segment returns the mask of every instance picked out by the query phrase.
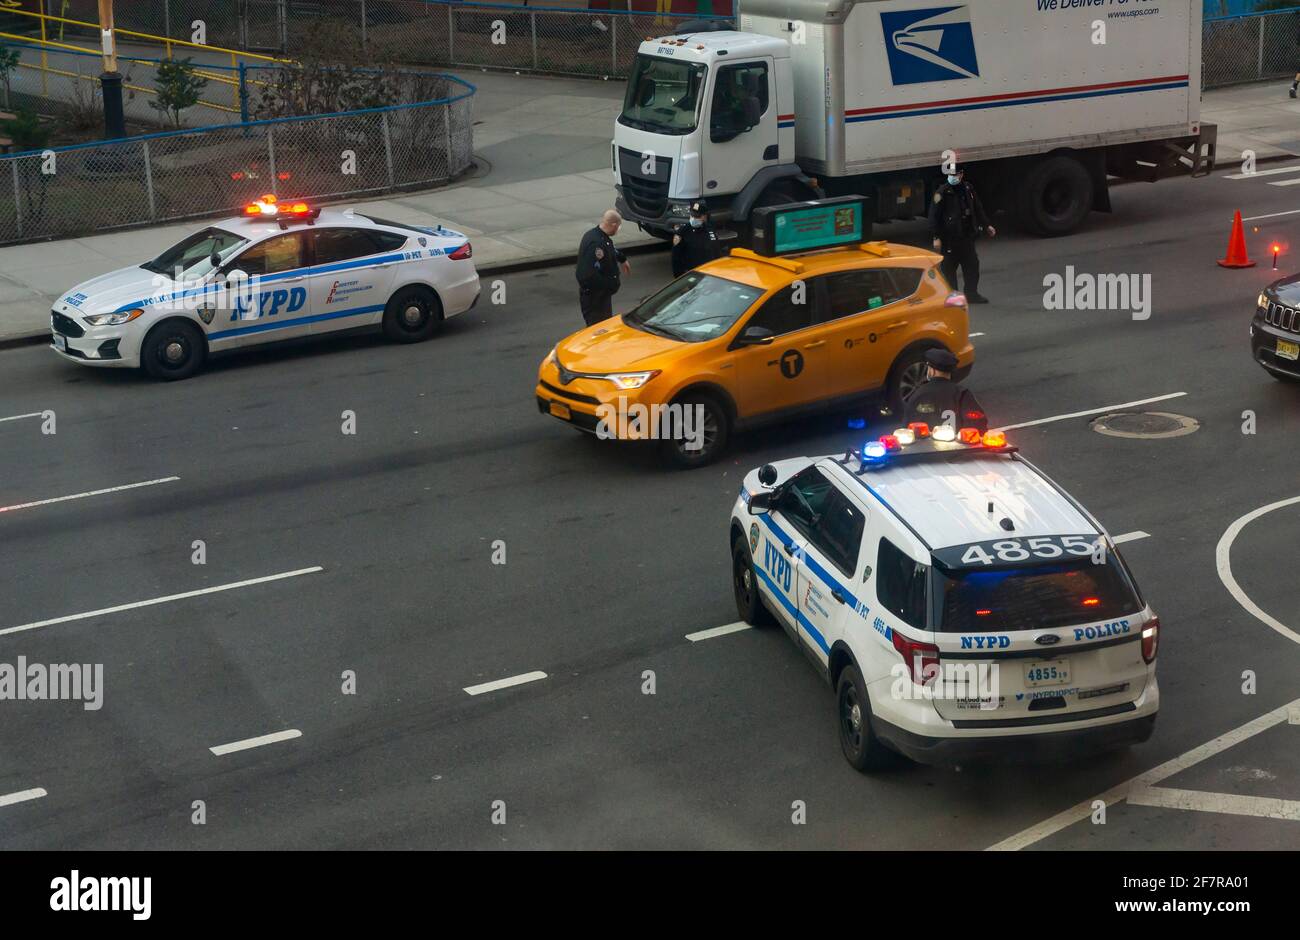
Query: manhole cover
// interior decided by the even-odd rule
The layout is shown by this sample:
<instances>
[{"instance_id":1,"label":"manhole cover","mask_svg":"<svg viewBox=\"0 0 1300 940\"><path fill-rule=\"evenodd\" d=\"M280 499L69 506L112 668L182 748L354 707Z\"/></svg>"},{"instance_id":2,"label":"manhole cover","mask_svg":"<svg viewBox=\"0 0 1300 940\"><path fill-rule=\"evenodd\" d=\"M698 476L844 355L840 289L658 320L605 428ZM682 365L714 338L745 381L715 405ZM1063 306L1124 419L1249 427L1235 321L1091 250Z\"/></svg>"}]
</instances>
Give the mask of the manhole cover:
<instances>
[{"instance_id":1,"label":"manhole cover","mask_svg":"<svg viewBox=\"0 0 1300 940\"><path fill-rule=\"evenodd\" d=\"M1193 433L1199 429L1199 422L1190 417L1164 412L1120 412L1101 416L1091 421L1091 427L1099 433L1123 438L1157 439L1175 437Z\"/></svg>"}]
</instances>

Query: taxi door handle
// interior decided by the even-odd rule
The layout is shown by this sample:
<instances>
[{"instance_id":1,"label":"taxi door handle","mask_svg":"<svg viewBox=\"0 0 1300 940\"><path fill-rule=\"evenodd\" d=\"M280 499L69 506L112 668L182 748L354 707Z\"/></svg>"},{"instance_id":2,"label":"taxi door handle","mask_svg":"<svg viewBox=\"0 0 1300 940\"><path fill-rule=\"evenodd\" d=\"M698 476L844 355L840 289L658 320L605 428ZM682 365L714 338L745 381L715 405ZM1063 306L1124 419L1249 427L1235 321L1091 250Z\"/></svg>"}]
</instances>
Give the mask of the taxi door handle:
<instances>
[{"instance_id":1,"label":"taxi door handle","mask_svg":"<svg viewBox=\"0 0 1300 940\"><path fill-rule=\"evenodd\" d=\"M832 596L834 600L841 604L845 604L847 603L844 595L837 589L832 591Z\"/></svg>"},{"instance_id":2,"label":"taxi door handle","mask_svg":"<svg viewBox=\"0 0 1300 940\"><path fill-rule=\"evenodd\" d=\"M807 344L803 347L806 349L811 349L818 348L825 345L825 341L823 340Z\"/></svg>"},{"instance_id":3,"label":"taxi door handle","mask_svg":"<svg viewBox=\"0 0 1300 940\"><path fill-rule=\"evenodd\" d=\"M885 332L888 332L903 328L907 326L907 321L897 321L899 322L892 323L887 326Z\"/></svg>"}]
</instances>

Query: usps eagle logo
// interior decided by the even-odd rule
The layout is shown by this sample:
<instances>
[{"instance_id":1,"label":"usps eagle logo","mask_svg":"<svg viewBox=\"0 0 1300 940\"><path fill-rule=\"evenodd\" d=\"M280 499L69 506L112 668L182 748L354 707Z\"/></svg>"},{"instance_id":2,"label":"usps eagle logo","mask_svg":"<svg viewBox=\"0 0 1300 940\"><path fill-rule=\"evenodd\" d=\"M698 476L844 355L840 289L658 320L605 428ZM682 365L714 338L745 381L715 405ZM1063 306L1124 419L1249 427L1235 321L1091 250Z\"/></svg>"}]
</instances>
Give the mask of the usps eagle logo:
<instances>
[{"instance_id":1,"label":"usps eagle logo","mask_svg":"<svg viewBox=\"0 0 1300 940\"><path fill-rule=\"evenodd\" d=\"M880 13L893 84L899 85L980 77L969 7L962 5Z\"/></svg>"}]
</instances>

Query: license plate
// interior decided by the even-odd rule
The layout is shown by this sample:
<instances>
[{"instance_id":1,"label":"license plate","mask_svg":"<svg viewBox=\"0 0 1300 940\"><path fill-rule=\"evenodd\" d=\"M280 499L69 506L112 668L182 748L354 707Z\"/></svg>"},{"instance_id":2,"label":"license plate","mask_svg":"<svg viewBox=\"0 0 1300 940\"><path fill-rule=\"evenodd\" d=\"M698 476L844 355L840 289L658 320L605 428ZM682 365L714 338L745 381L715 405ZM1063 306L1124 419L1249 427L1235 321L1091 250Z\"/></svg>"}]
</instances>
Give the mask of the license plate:
<instances>
[{"instance_id":1,"label":"license plate","mask_svg":"<svg viewBox=\"0 0 1300 940\"><path fill-rule=\"evenodd\" d=\"M1031 687L1056 686L1063 685L1069 681L1069 674L1067 660L1051 660L1049 661L1038 661L1024 665L1025 687Z\"/></svg>"},{"instance_id":2,"label":"license plate","mask_svg":"<svg viewBox=\"0 0 1300 940\"><path fill-rule=\"evenodd\" d=\"M67 342L66 337L60 334L54 333L53 336L53 344L56 349L62 351L66 351L67 347Z\"/></svg>"},{"instance_id":3,"label":"license plate","mask_svg":"<svg viewBox=\"0 0 1300 940\"><path fill-rule=\"evenodd\" d=\"M564 420L571 420L571 410L567 405L557 402L551 402L549 406L550 414Z\"/></svg>"},{"instance_id":4,"label":"license plate","mask_svg":"<svg viewBox=\"0 0 1300 940\"><path fill-rule=\"evenodd\" d=\"M1294 361L1300 360L1300 343L1294 343L1278 339L1276 345L1276 354L1278 357Z\"/></svg>"}]
</instances>

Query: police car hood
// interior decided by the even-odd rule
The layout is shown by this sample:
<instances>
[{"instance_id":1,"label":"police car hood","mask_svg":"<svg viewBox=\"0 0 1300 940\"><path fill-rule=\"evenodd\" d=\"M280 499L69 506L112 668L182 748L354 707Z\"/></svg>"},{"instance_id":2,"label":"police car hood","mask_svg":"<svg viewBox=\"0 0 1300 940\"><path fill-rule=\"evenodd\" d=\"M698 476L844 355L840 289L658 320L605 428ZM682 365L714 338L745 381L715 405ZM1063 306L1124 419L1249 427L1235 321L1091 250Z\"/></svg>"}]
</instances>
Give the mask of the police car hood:
<instances>
[{"instance_id":1,"label":"police car hood","mask_svg":"<svg viewBox=\"0 0 1300 940\"><path fill-rule=\"evenodd\" d=\"M71 307L76 313L105 313L136 305L143 306L145 301L169 294L173 288L173 281L169 276L152 273L139 265L110 272L76 285L59 299L60 309L64 306Z\"/></svg>"},{"instance_id":2,"label":"police car hood","mask_svg":"<svg viewBox=\"0 0 1300 940\"><path fill-rule=\"evenodd\" d=\"M557 357L566 369L577 372L600 373L616 372L638 368L651 368L668 357L686 354L694 344L657 335L626 325L619 316L588 327L564 340L557 349Z\"/></svg>"}]
</instances>

